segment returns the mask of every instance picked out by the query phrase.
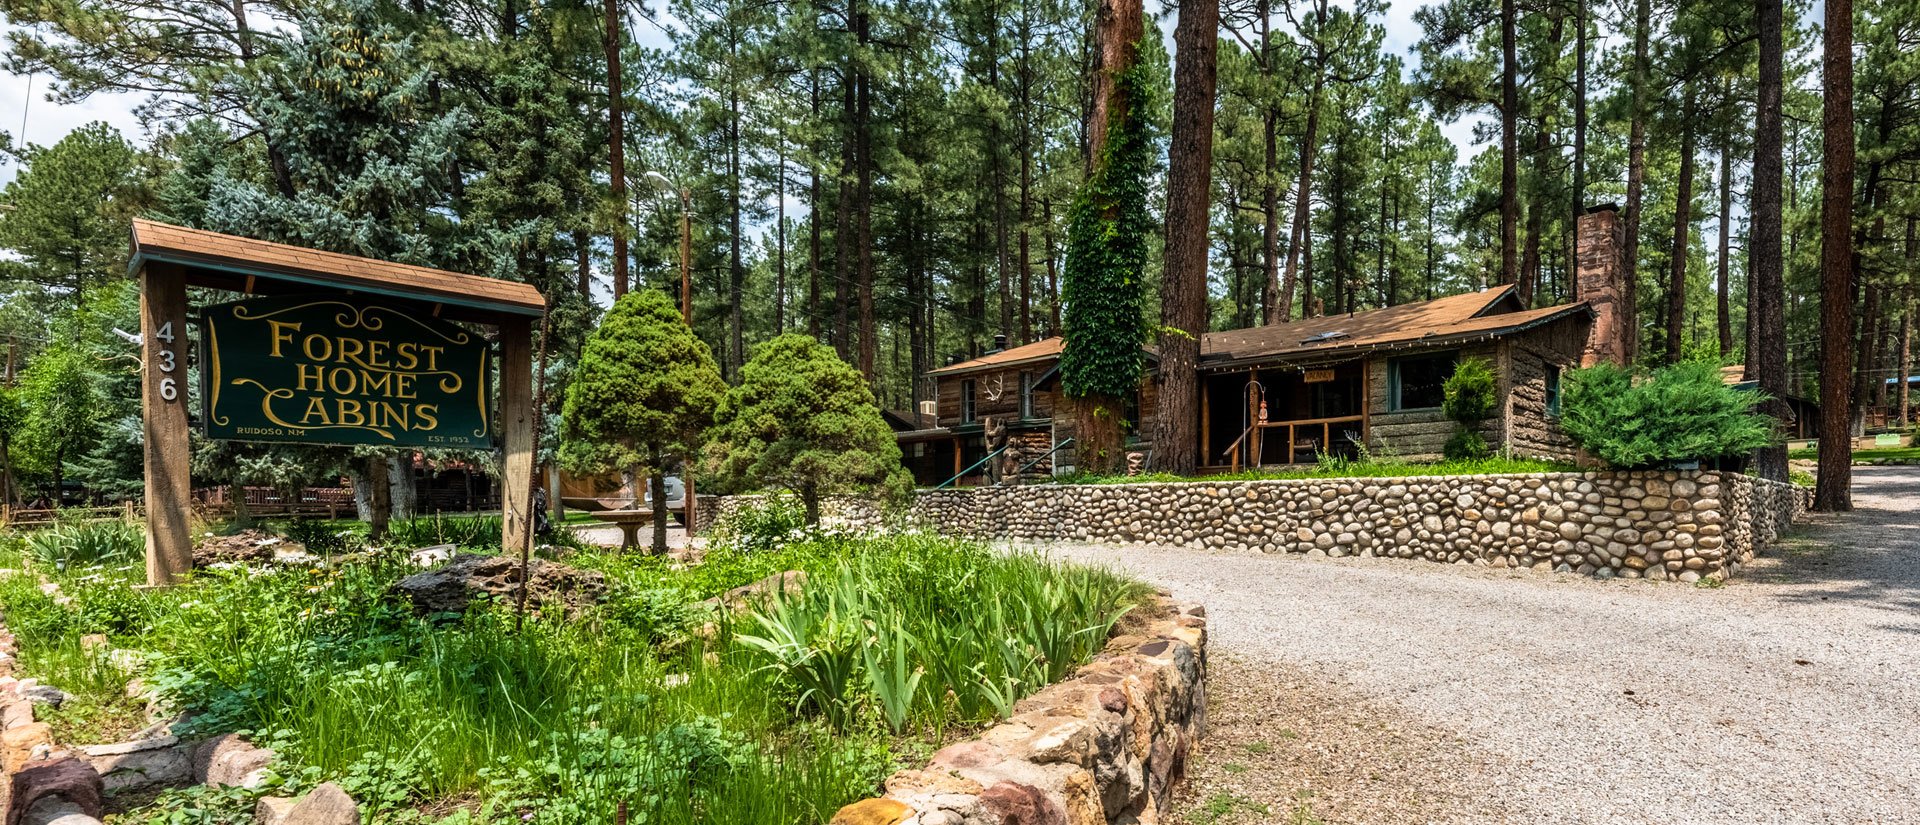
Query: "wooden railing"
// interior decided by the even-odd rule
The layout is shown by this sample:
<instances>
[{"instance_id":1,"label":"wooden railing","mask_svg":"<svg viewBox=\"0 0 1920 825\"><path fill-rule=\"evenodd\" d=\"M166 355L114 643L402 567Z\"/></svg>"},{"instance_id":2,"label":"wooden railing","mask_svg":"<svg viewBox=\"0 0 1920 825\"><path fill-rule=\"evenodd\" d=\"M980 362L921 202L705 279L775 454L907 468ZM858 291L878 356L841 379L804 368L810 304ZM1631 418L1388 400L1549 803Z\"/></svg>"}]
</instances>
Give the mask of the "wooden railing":
<instances>
[{"instance_id":1,"label":"wooden railing","mask_svg":"<svg viewBox=\"0 0 1920 825\"><path fill-rule=\"evenodd\" d=\"M1341 424L1356 424L1364 435L1365 417L1361 415L1322 418L1260 422L1246 432L1230 446L1225 455L1231 472L1237 472L1241 469L1243 448L1250 443L1257 444L1268 437L1279 437L1278 431L1285 429L1287 446L1285 463L1300 463L1298 453L1303 445L1310 447L1315 453L1307 461L1315 460L1318 454L1327 452ZM1260 466L1262 446L1246 450L1254 454L1248 466ZM1262 432L1252 438L1256 429ZM1313 438L1317 430L1318 438Z\"/></svg>"}]
</instances>

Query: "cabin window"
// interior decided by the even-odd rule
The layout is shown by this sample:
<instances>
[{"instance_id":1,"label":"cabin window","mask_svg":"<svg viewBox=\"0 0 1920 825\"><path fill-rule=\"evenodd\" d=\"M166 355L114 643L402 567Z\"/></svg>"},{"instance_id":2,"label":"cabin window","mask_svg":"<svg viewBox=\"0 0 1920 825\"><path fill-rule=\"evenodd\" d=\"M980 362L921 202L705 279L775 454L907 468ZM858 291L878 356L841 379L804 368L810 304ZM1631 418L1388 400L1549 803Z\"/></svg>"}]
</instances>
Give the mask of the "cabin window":
<instances>
[{"instance_id":1,"label":"cabin window","mask_svg":"<svg viewBox=\"0 0 1920 825\"><path fill-rule=\"evenodd\" d=\"M960 392L960 423L969 423L975 420L975 404L976 382L970 379L961 381Z\"/></svg>"},{"instance_id":2,"label":"cabin window","mask_svg":"<svg viewBox=\"0 0 1920 825\"><path fill-rule=\"evenodd\" d=\"M1545 409L1547 414L1551 416L1559 416L1561 411L1561 383L1562 371L1559 365L1547 365L1545 369Z\"/></svg>"},{"instance_id":3,"label":"cabin window","mask_svg":"<svg viewBox=\"0 0 1920 825\"><path fill-rule=\"evenodd\" d=\"M1022 371L1020 378L1020 418L1029 419L1033 418L1033 377L1030 372Z\"/></svg>"},{"instance_id":4,"label":"cabin window","mask_svg":"<svg viewBox=\"0 0 1920 825\"><path fill-rule=\"evenodd\" d=\"M1397 411L1441 408L1444 398L1444 383L1451 374L1457 361L1457 353L1447 353L1400 358L1390 361L1390 372L1392 409Z\"/></svg>"}]
</instances>

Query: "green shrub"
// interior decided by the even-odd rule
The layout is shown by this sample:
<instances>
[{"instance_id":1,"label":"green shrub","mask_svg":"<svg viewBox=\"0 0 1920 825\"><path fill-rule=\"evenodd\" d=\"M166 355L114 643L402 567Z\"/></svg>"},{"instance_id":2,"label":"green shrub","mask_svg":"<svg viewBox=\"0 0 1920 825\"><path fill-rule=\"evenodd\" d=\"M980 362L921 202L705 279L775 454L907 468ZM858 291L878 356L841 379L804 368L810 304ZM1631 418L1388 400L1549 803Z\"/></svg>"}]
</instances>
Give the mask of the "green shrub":
<instances>
[{"instance_id":1,"label":"green shrub","mask_svg":"<svg viewBox=\"0 0 1920 825\"><path fill-rule=\"evenodd\" d=\"M1445 458L1455 461L1467 461L1487 458L1492 452L1477 427L1492 415L1498 400L1496 396L1496 379L1490 366L1484 359L1469 358L1459 361L1443 386L1443 412L1459 426L1443 447Z\"/></svg>"},{"instance_id":2,"label":"green shrub","mask_svg":"<svg viewBox=\"0 0 1920 825\"><path fill-rule=\"evenodd\" d=\"M1449 461L1473 461L1489 457L1492 451L1484 436L1476 429L1462 429L1457 430L1443 446L1443 453Z\"/></svg>"},{"instance_id":3,"label":"green shrub","mask_svg":"<svg viewBox=\"0 0 1920 825\"><path fill-rule=\"evenodd\" d=\"M503 521L500 516L434 515L390 523L387 546L409 549L452 543L463 550L488 549L497 551L502 541Z\"/></svg>"},{"instance_id":4,"label":"green shrub","mask_svg":"<svg viewBox=\"0 0 1920 825\"><path fill-rule=\"evenodd\" d=\"M750 551L771 549L787 542L806 525L806 510L797 496L786 494L768 494L755 501L742 503L735 511L715 525L714 538Z\"/></svg>"},{"instance_id":5,"label":"green shrub","mask_svg":"<svg viewBox=\"0 0 1920 825\"><path fill-rule=\"evenodd\" d=\"M1681 461L1742 455L1777 439L1773 420L1752 411L1763 396L1758 391L1737 389L1724 383L1717 368L1708 362L1683 362L1643 373L1603 364L1567 374L1561 424L1569 435L1586 450L1618 468L1631 469L1657 467Z\"/></svg>"},{"instance_id":6,"label":"green shrub","mask_svg":"<svg viewBox=\"0 0 1920 825\"><path fill-rule=\"evenodd\" d=\"M63 523L29 534L26 547L27 553L37 562L59 570L93 566L115 566L137 562L145 557L145 529L137 522L115 519L113 520Z\"/></svg>"},{"instance_id":7,"label":"green shrub","mask_svg":"<svg viewBox=\"0 0 1920 825\"><path fill-rule=\"evenodd\" d=\"M299 518L288 523L283 531L285 537L304 546L308 552L323 556L333 556L353 550L365 537L365 533L354 525L343 524L341 521Z\"/></svg>"}]
</instances>

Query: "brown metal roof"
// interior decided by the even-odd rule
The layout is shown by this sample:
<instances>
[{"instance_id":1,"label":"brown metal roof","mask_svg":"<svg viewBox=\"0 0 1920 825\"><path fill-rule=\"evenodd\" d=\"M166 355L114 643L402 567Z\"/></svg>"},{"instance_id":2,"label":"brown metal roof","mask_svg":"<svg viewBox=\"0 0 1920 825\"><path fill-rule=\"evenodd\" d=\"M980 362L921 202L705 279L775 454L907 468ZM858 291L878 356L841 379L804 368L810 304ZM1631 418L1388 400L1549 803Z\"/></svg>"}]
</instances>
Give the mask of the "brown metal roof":
<instances>
[{"instance_id":1,"label":"brown metal roof","mask_svg":"<svg viewBox=\"0 0 1920 825\"><path fill-rule=\"evenodd\" d=\"M1512 296L1512 285L1424 301L1340 315L1303 319L1281 324L1203 335L1200 366L1204 369L1261 361L1296 361L1375 348L1448 343L1462 339L1501 334L1591 311L1584 302L1523 311Z\"/></svg>"},{"instance_id":2,"label":"brown metal roof","mask_svg":"<svg viewBox=\"0 0 1920 825\"><path fill-rule=\"evenodd\" d=\"M487 312L538 316L546 305L538 291L528 284L312 249L173 225L137 218L132 223L134 266L156 261L182 265L202 276L189 281L196 285L239 289L236 279L246 284L256 278L344 289L463 307Z\"/></svg>"},{"instance_id":3,"label":"brown metal roof","mask_svg":"<svg viewBox=\"0 0 1920 825\"><path fill-rule=\"evenodd\" d=\"M1063 350L1064 338L1055 336L1032 343L1007 349L930 371L928 375L944 375L975 371L1057 358Z\"/></svg>"}]
</instances>

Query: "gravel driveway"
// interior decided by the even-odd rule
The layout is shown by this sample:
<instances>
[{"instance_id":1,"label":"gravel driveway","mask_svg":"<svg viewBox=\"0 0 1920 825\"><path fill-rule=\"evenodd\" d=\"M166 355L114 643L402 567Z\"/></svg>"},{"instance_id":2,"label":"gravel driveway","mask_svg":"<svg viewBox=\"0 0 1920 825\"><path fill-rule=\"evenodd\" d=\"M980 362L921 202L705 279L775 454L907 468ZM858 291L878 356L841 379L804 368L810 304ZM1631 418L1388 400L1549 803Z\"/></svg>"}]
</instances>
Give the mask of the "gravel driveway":
<instances>
[{"instance_id":1,"label":"gravel driveway","mask_svg":"<svg viewBox=\"0 0 1920 825\"><path fill-rule=\"evenodd\" d=\"M1587 578L1384 559L1310 559L1167 549L1053 546L1056 554L1117 565L1208 605L1211 630L1213 729L1184 805L1187 822L1920 823L1920 468L1856 468L1856 513L1817 519L1720 588Z\"/></svg>"}]
</instances>

